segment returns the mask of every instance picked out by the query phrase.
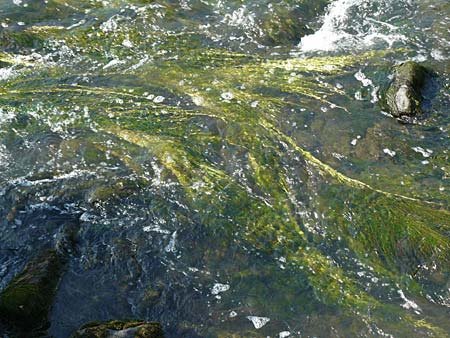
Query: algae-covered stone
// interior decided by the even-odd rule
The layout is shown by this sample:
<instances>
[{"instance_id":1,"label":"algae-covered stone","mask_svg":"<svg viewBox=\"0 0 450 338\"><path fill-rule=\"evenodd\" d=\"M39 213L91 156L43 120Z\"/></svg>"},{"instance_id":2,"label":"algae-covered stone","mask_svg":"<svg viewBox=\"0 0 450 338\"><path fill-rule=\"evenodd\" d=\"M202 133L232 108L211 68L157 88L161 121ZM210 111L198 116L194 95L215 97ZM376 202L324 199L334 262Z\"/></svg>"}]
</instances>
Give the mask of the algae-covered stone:
<instances>
[{"instance_id":1,"label":"algae-covered stone","mask_svg":"<svg viewBox=\"0 0 450 338\"><path fill-rule=\"evenodd\" d=\"M131 338L164 338L164 334L160 324L156 322L134 321L126 321L115 320L107 322L92 322L83 326L70 337L73 338L110 338L114 337Z\"/></svg>"},{"instance_id":2,"label":"algae-covered stone","mask_svg":"<svg viewBox=\"0 0 450 338\"><path fill-rule=\"evenodd\" d=\"M258 25L263 33L256 39L264 44L273 46L278 45L286 45L299 43L302 37L314 32L311 26L313 25L319 15L323 14L324 11L329 2L328 0L317 0L313 1L308 1L300 3L290 1L270 4L266 14L260 17Z\"/></svg>"},{"instance_id":3,"label":"algae-covered stone","mask_svg":"<svg viewBox=\"0 0 450 338\"><path fill-rule=\"evenodd\" d=\"M432 71L417 63L410 61L402 64L396 67L395 70L394 78L386 94L386 102L391 114L395 117L409 117L421 114L424 110L424 103L427 98L427 93L432 86L433 75Z\"/></svg>"},{"instance_id":4,"label":"algae-covered stone","mask_svg":"<svg viewBox=\"0 0 450 338\"><path fill-rule=\"evenodd\" d=\"M45 330L48 326L48 321L47 317L64 267L64 259L54 250L49 250L44 252L28 263L23 272L10 282L8 286L0 293L0 321L17 333L18 336L30 337L32 332L41 330Z\"/></svg>"}]
</instances>

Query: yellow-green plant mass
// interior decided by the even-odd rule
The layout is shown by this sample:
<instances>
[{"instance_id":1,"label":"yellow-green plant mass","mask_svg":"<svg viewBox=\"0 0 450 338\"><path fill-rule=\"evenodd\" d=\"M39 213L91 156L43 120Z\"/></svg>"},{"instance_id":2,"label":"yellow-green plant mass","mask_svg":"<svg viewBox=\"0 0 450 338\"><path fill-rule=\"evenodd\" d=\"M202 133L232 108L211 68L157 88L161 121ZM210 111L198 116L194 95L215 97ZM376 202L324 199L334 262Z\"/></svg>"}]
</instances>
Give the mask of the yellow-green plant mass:
<instances>
[{"instance_id":1,"label":"yellow-green plant mass","mask_svg":"<svg viewBox=\"0 0 450 338\"><path fill-rule=\"evenodd\" d=\"M164 325L195 331L206 337L260 337L290 330L318 336L448 337L450 330L448 319L450 248L450 222L448 186L448 82L437 93L434 114L419 124L404 125L381 113L380 105L370 101L374 88L386 86L392 65L416 53L411 46L301 55L292 52L302 35L313 33L315 20L323 13L327 1L283 1L284 6L269 7L278 15L273 22L259 13L265 1L138 1L48 1L29 2L28 8L1 2L0 20L9 24L0 34L0 195L5 216L14 207L31 215L41 205L83 213L78 256L74 256L76 271L89 276L105 273L118 278L111 295L99 295L105 306L130 300L129 306L112 307L125 317L160 321ZM235 27L230 9L256 12L253 29ZM270 316L271 322L256 332L246 315ZM15 246L11 228L3 220L0 230L7 246ZM443 81L448 81L448 60L432 64ZM436 143L426 158L421 158L418 139ZM363 69L373 81L371 86L361 86L354 75ZM215 298L209 290L218 281L232 287ZM99 307L91 291L84 293L86 306ZM304 25L291 19L299 13L309 13ZM147 303L144 294L161 295L161 299ZM126 250L113 243L116 236L126 241ZM78 278L80 296L89 287ZM385 149L397 151L391 159ZM361 87L362 100L354 99ZM83 318L87 321L112 318ZM191 315L186 307L199 312Z\"/></svg>"}]
</instances>

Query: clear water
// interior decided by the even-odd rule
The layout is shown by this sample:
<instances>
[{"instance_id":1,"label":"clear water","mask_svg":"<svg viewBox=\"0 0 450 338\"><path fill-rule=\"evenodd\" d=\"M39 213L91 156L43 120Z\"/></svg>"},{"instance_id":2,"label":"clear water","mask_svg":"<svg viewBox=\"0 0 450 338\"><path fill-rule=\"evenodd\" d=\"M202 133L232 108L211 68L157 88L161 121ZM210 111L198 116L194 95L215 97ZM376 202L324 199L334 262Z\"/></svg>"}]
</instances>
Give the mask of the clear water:
<instances>
[{"instance_id":1,"label":"clear water","mask_svg":"<svg viewBox=\"0 0 450 338\"><path fill-rule=\"evenodd\" d=\"M136 318L161 321L169 337L449 337L450 287L449 146L450 6L448 1L381 0L291 1L242 1L0 0L0 288L4 287L37 251L53 245L63 225L74 218L82 220L76 253L72 255L52 309L50 335L67 338L78 326L93 320ZM385 112L378 99L388 84L392 66L406 60L417 60L437 71L440 86L429 114L414 123L400 124Z\"/></svg>"}]
</instances>

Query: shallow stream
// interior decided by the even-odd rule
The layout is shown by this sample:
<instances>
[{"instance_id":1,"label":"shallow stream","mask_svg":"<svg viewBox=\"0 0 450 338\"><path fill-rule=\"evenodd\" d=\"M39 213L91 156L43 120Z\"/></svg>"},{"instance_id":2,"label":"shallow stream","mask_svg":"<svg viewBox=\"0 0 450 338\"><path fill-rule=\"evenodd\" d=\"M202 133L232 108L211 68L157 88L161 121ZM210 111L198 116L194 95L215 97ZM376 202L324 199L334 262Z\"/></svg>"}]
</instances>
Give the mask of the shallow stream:
<instances>
[{"instance_id":1,"label":"shallow stream","mask_svg":"<svg viewBox=\"0 0 450 338\"><path fill-rule=\"evenodd\" d=\"M121 318L161 321L168 337L450 337L450 169L449 165L450 91L450 3L446 0L226 0L0 0L0 289L4 288L38 251L53 246L66 222L81 221L76 252L72 255L52 309L50 335L66 338L85 322ZM420 62L436 71L439 85L429 113L412 123L400 123L388 113L380 100L391 78L392 67L408 59Z\"/></svg>"}]
</instances>

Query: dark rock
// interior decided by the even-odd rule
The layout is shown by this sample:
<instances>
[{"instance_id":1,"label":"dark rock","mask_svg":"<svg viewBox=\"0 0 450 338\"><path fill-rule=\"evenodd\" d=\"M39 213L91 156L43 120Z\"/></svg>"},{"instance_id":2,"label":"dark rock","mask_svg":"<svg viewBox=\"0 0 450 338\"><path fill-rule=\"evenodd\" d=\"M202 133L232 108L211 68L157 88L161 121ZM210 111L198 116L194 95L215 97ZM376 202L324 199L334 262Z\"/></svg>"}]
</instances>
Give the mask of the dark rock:
<instances>
[{"instance_id":1,"label":"dark rock","mask_svg":"<svg viewBox=\"0 0 450 338\"><path fill-rule=\"evenodd\" d=\"M317 21L318 16L322 15L330 0L316 0L298 3L298 1L285 1L273 4L264 16L263 14L258 20L258 25L263 34L255 38L261 43L271 46L298 44L303 36L314 33L314 29L310 26Z\"/></svg>"},{"instance_id":2,"label":"dark rock","mask_svg":"<svg viewBox=\"0 0 450 338\"><path fill-rule=\"evenodd\" d=\"M9 328L14 332L13 336L24 337L33 337L38 335L37 332L44 331L49 325L47 317L50 309L61 277L64 269L65 259L54 250L49 250L42 253L34 259L29 262L21 274L14 278L0 294L0 322Z\"/></svg>"},{"instance_id":3,"label":"dark rock","mask_svg":"<svg viewBox=\"0 0 450 338\"><path fill-rule=\"evenodd\" d=\"M83 326L70 337L73 338L111 338L115 337L130 338L164 338L164 334L160 324L156 322L132 321L127 321L113 320L115 321L103 322L92 322Z\"/></svg>"},{"instance_id":4,"label":"dark rock","mask_svg":"<svg viewBox=\"0 0 450 338\"><path fill-rule=\"evenodd\" d=\"M76 252L77 240L78 233L80 228L80 224L78 219L70 222L66 222L63 226L61 226L60 230L56 235L55 248L58 254L62 256L66 257L70 255L75 252Z\"/></svg>"},{"instance_id":5,"label":"dark rock","mask_svg":"<svg viewBox=\"0 0 450 338\"><path fill-rule=\"evenodd\" d=\"M426 109L426 104L429 99L430 89L432 91L434 75L432 71L414 62L408 61L396 67L393 81L391 83L386 93L386 103L390 112L394 117L403 118L413 117L422 114Z\"/></svg>"}]
</instances>

